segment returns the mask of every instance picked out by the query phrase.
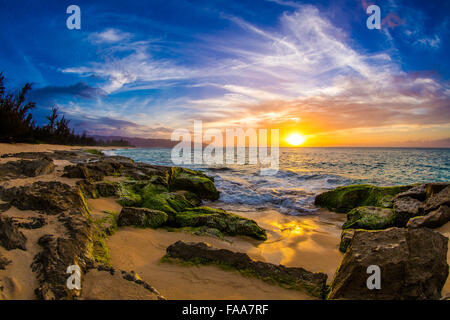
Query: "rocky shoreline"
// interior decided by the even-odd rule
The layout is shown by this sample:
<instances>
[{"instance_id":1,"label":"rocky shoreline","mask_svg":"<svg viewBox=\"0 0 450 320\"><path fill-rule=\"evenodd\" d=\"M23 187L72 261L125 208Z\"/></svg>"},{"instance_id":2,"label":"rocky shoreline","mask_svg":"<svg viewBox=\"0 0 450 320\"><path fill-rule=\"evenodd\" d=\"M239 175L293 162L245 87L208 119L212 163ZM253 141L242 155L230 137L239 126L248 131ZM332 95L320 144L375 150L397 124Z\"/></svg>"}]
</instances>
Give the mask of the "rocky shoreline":
<instances>
[{"instance_id":1,"label":"rocky shoreline","mask_svg":"<svg viewBox=\"0 0 450 320\"><path fill-rule=\"evenodd\" d=\"M128 226L139 228L162 228L222 239L226 237L243 236L259 241L267 240L267 233L256 221L219 209L203 205L204 201L214 201L220 197L214 185L214 179L198 171L175 167L165 167L135 162L128 158L115 156L108 157L91 150L74 150L47 152L26 152L3 155L0 169L0 246L7 250L31 251L33 256L30 268L36 280L35 299L83 299L83 290L67 289L67 266L78 265L82 273L82 280L94 273L111 282L132 281L130 290L144 290L142 295L149 299L164 299L157 289L142 279L134 271L117 270L111 266L109 249L105 241L120 228ZM177 242L168 247L163 262L185 262L208 265L213 264L284 287L302 291L317 298L344 299L439 299L448 274L447 255L448 239L430 228L436 228L450 221L449 183L428 184L384 188L366 185L342 187L317 196L316 205L348 216L343 228L340 248L345 255L329 287L326 274L254 260L244 253L214 248L204 243ZM121 207L120 212L105 212L100 215L93 214L87 203L89 199L106 198L114 198ZM383 285L381 290L369 290L366 285L368 263L379 265L382 271ZM0 270L7 270L13 262L0 253ZM12 209L24 212L23 218L6 214ZM39 179L53 175L59 179ZM0 279L0 298L4 287Z\"/></svg>"}]
</instances>

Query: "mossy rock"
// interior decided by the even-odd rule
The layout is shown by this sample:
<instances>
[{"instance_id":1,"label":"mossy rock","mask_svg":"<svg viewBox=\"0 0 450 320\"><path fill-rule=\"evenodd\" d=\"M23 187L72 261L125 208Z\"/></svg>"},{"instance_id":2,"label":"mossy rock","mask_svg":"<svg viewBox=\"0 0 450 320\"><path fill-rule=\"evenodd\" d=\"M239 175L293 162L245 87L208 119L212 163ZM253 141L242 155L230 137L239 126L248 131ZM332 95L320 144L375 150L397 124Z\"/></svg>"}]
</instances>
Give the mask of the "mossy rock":
<instances>
[{"instance_id":1,"label":"mossy rock","mask_svg":"<svg viewBox=\"0 0 450 320\"><path fill-rule=\"evenodd\" d=\"M142 199L141 195L139 194L135 184L131 183L119 183L118 186L117 194L119 198L118 203L125 207L137 207L141 205Z\"/></svg>"},{"instance_id":2,"label":"mossy rock","mask_svg":"<svg viewBox=\"0 0 450 320\"><path fill-rule=\"evenodd\" d=\"M369 206L359 207L351 210L347 215L347 220L342 227L344 229L355 228L359 229L374 230L380 230L385 229L391 227L395 225L395 213L393 209L388 208L384 208Z\"/></svg>"},{"instance_id":3,"label":"mossy rock","mask_svg":"<svg viewBox=\"0 0 450 320\"><path fill-rule=\"evenodd\" d=\"M350 186L341 187L319 194L315 199L315 205L326 208L332 211L345 213L357 207L365 206L386 207L392 207L392 197L399 193L406 191L414 186L403 186L381 187L370 185L352 185Z\"/></svg>"},{"instance_id":4,"label":"mossy rock","mask_svg":"<svg viewBox=\"0 0 450 320\"><path fill-rule=\"evenodd\" d=\"M219 199L219 193L214 185L214 179L210 177L199 171L192 170L184 168L174 167L171 169L170 184L170 190L172 191L183 190L190 191L194 193L199 197L204 199L215 200Z\"/></svg>"},{"instance_id":5,"label":"mossy rock","mask_svg":"<svg viewBox=\"0 0 450 320\"><path fill-rule=\"evenodd\" d=\"M118 218L118 226L135 226L147 228L147 227L154 228L160 227L166 223L168 219L168 215L164 212L145 208L124 207L121 212Z\"/></svg>"},{"instance_id":6,"label":"mossy rock","mask_svg":"<svg viewBox=\"0 0 450 320\"><path fill-rule=\"evenodd\" d=\"M260 240L267 240L266 231L259 227L255 221L229 213L223 210L206 207L197 207L176 214L175 225L179 227L196 227L205 226L209 228L214 228L227 235L235 236L236 235L245 235Z\"/></svg>"},{"instance_id":7,"label":"mossy rock","mask_svg":"<svg viewBox=\"0 0 450 320\"><path fill-rule=\"evenodd\" d=\"M176 213L194 207L192 203L190 202L180 194L167 192L161 193L144 193L142 197L142 207L161 211L166 212L169 216L169 218L174 218Z\"/></svg>"}]
</instances>

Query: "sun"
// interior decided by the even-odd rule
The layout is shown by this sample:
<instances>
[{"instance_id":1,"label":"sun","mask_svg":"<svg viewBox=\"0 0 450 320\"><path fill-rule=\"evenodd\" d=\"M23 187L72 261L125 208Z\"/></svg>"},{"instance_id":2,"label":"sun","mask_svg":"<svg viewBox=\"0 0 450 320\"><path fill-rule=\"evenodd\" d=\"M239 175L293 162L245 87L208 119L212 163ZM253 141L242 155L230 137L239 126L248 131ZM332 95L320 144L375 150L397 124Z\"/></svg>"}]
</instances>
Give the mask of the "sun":
<instances>
[{"instance_id":1,"label":"sun","mask_svg":"<svg viewBox=\"0 0 450 320\"><path fill-rule=\"evenodd\" d=\"M300 134L294 133L290 135L289 136L286 140L290 145L294 146L298 146L304 143L306 140L305 136L304 136Z\"/></svg>"}]
</instances>

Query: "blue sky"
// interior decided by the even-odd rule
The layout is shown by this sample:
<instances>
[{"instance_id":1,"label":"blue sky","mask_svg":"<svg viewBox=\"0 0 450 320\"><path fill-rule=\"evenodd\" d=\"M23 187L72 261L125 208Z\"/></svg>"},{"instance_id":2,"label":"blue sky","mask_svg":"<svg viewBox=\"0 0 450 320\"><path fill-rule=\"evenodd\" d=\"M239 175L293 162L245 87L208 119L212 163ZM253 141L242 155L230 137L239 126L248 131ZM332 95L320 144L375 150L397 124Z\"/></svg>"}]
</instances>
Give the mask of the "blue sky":
<instances>
[{"instance_id":1,"label":"blue sky","mask_svg":"<svg viewBox=\"0 0 450 320\"><path fill-rule=\"evenodd\" d=\"M0 70L5 74L8 88L17 88L27 82L33 82L32 98L39 105L33 114L41 123L52 105L56 105L70 118L77 131L96 134L168 138L175 128L191 128L193 120L202 120L206 126L215 128L236 127L281 128L282 135L295 131L306 135L311 145L355 145L450 146L450 131L449 2L431 1L290 1L286 0L260 1L187 1L183 0L147 1L26 1L0 0ZM367 30L365 7L375 3L381 8L382 30ZM66 7L76 3L81 9L81 30L66 29Z\"/></svg>"}]
</instances>

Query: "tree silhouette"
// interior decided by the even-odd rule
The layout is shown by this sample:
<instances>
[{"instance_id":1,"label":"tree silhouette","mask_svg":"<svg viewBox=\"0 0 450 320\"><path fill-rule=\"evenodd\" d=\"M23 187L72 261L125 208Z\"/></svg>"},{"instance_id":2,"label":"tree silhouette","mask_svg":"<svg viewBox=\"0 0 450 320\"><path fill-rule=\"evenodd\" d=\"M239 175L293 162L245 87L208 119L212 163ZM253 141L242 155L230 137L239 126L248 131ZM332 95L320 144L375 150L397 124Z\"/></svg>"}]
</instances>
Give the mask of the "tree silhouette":
<instances>
[{"instance_id":1,"label":"tree silhouette","mask_svg":"<svg viewBox=\"0 0 450 320\"><path fill-rule=\"evenodd\" d=\"M123 140L107 142L101 141L97 141L92 137L88 137L85 132L81 135L75 134L74 129L69 127L70 120L66 119L64 115L60 117L58 108L53 105L51 114L46 117L49 123L41 127L36 126L33 120L31 112L35 107L35 102L26 102L26 95L31 89L31 84L27 83L24 87L15 94L7 94L4 84L4 78L3 73L0 73L0 142L42 142L56 144L85 145L93 146L96 145L106 145L129 146L128 142Z\"/></svg>"}]
</instances>

